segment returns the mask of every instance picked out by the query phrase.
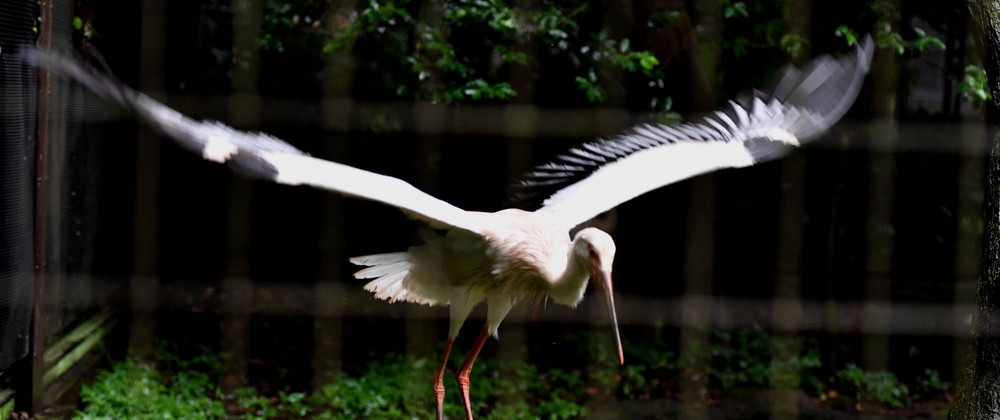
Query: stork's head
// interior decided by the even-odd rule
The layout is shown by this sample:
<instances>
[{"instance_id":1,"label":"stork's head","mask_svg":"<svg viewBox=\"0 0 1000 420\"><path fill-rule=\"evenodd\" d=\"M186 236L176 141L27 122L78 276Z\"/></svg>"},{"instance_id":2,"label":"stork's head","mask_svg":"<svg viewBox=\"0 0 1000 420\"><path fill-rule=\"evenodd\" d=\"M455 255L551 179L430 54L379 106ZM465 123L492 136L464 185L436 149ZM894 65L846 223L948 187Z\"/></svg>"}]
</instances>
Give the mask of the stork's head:
<instances>
[{"instance_id":1,"label":"stork's head","mask_svg":"<svg viewBox=\"0 0 1000 420\"><path fill-rule=\"evenodd\" d=\"M623 353L620 339L614 302L612 283L612 267L616 250L615 244L610 235L596 228L587 228L580 231L573 240L573 251L578 261L582 262L589 273L590 280L603 292L605 304L611 318L620 363L624 363Z\"/></svg>"}]
</instances>

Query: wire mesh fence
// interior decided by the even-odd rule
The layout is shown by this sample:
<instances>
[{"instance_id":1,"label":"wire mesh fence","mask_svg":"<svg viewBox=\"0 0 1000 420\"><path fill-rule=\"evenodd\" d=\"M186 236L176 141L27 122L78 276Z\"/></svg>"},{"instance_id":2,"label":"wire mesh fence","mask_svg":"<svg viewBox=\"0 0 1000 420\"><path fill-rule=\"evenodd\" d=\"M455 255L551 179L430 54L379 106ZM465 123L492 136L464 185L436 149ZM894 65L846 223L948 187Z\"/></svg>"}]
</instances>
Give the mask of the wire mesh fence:
<instances>
[{"instance_id":1,"label":"wire mesh fence","mask_svg":"<svg viewBox=\"0 0 1000 420\"><path fill-rule=\"evenodd\" d=\"M446 331L447 309L374 301L351 275L347 257L403 250L418 241L420 228L393 209L302 188L281 187L245 179L188 154L64 81L52 80L47 107L33 102L32 94L6 94L3 119L4 147L31 148L33 117L46 129L46 183L32 183L30 150L0 155L13 160L2 185L17 185L20 198L2 201L19 215L2 223L20 233L0 236L10 254L0 264L19 263L0 284L18 291L0 295L0 333L24 337L30 324L23 318L27 282L34 281L34 349L40 355L82 326L90 335L109 324L87 322L115 318L121 334L110 336L139 357L152 355L159 341L204 344L224 352L222 387L230 391L249 383L271 390L314 388L375 358L372 352L391 351L435 358ZM712 343L714 330L763 329L778 337L813 337L829 348L841 346L866 369L896 371L931 366L954 380L963 365L982 241L982 168L988 135L981 110L958 100L952 69L964 67L964 19L959 15L930 24L951 49L902 57L880 49L868 83L852 114L822 140L777 163L704 176L664 188L622 206L603 220L619 244L614 286L624 335L641 342L656 331L674 344L679 357L698 357L697 343ZM274 5L262 2L190 2L180 5L148 0L126 7L96 2L51 4L51 36L68 43L97 45L118 77L185 113L277 135L316 156L395 176L465 209L489 211L502 209L511 179L574 143L615 133L652 115L629 105L628 91L600 106L567 106L556 96L573 93L545 87L562 69L546 70L541 57L504 71L518 96L510 101L452 104L374 96L365 89L376 74L353 58L371 43L303 59L306 49L278 53L264 44ZM569 330L602 330L605 316L589 297L575 309L549 304L517 306L501 327L501 339L487 354L501 359L549 362L572 350L555 343ZM695 80L688 91L673 93L686 114L727 88L711 85L732 70L689 49L671 56L671 65L704 61L704 68L677 73ZM741 25L701 1L669 6L699 23L683 29L710 49L727 45L719 39ZM815 4L813 14L796 15L784 24L801 28L818 52L830 47L828 6ZM321 32L357 18L365 5L332 3L315 12ZM0 372L28 355L27 340L0 340ZM3 89L34 90L34 72L3 66ZM433 2L408 8L422 23L442 25ZM29 276L27 259L38 240L46 251L45 268ZM686 378L676 388L697 400L708 382ZM628 418L628 412L601 408L606 401L594 396L594 411L605 418ZM913 24L923 24L921 8L908 2L897 7ZM614 16L605 18L609 30L646 23ZM898 70L904 67L918 73L917 89L908 90ZM55 364L36 355L36 383ZM604 356L589 346L579 358L598 365ZM916 361L904 355L914 345L926 353ZM519 46L542 57L544 44ZM662 34L644 34L649 50ZM631 80L620 74L611 79L632 89ZM102 311L123 300L122 313ZM42 222L46 235L26 235ZM482 322L485 313L474 312L470 323ZM34 397L37 407L56 400ZM99 36L82 35L89 24Z\"/></svg>"}]
</instances>

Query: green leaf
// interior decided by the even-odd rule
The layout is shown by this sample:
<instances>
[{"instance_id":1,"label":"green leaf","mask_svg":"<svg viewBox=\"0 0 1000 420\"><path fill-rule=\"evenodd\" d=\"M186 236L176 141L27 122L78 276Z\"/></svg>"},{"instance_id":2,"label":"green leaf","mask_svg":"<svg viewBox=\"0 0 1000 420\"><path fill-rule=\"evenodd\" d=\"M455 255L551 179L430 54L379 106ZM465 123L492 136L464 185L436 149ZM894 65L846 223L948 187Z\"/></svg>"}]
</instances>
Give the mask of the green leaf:
<instances>
[{"instance_id":1,"label":"green leaf","mask_svg":"<svg viewBox=\"0 0 1000 420\"><path fill-rule=\"evenodd\" d=\"M836 28L835 33L836 36L845 38L845 40L848 46L853 46L857 44L857 33L853 30L844 25L841 25Z\"/></svg>"},{"instance_id":2,"label":"green leaf","mask_svg":"<svg viewBox=\"0 0 1000 420\"><path fill-rule=\"evenodd\" d=\"M877 30L876 33L876 45L880 48L888 48L894 50L898 55L902 55L905 52L906 44L902 37L899 33L893 31L891 25L886 21L880 21L876 23Z\"/></svg>"},{"instance_id":3,"label":"green leaf","mask_svg":"<svg viewBox=\"0 0 1000 420\"><path fill-rule=\"evenodd\" d=\"M731 46L734 56L738 58L746 54L749 48L750 40L744 37L738 37L732 41Z\"/></svg>"},{"instance_id":4,"label":"green leaf","mask_svg":"<svg viewBox=\"0 0 1000 420\"><path fill-rule=\"evenodd\" d=\"M523 52L519 52L511 51L506 48L498 48L501 54L501 59L505 62L514 62L522 64L527 64L528 60L527 54Z\"/></svg>"},{"instance_id":5,"label":"green leaf","mask_svg":"<svg viewBox=\"0 0 1000 420\"><path fill-rule=\"evenodd\" d=\"M593 70L588 71L588 78L577 76L575 79L578 89L583 91L589 102L594 103L602 103L604 100L604 91L596 83L596 76Z\"/></svg>"},{"instance_id":6,"label":"green leaf","mask_svg":"<svg viewBox=\"0 0 1000 420\"><path fill-rule=\"evenodd\" d=\"M681 11L675 9L674 11L653 13L647 22L647 27L651 28L676 25L680 20L683 15Z\"/></svg>"},{"instance_id":7,"label":"green leaf","mask_svg":"<svg viewBox=\"0 0 1000 420\"><path fill-rule=\"evenodd\" d=\"M930 46L934 46L942 50L946 49L945 44L941 40L936 37L927 35L921 28L913 28L913 30L917 36L913 43L915 48L919 51L923 51Z\"/></svg>"},{"instance_id":8,"label":"green leaf","mask_svg":"<svg viewBox=\"0 0 1000 420\"><path fill-rule=\"evenodd\" d=\"M808 41L803 37L793 33L788 33L781 37L779 44L781 49L793 57L797 57L804 53L805 48L808 44Z\"/></svg>"},{"instance_id":9,"label":"green leaf","mask_svg":"<svg viewBox=\"0 0 1000 420\"><path fill-rule=\"evenodd\" d=\"M646 51L642 53L640 53L639 64L647 73L655 68L660 63L658 59L650 52Z\"/></svg>"},{"instance_id":10,"label":"green leaf","mask_svg":"<svg viewBox=\"0 0 1000 420\"><path fill-rule=\"evenodd\" d=\"M739 17L749 17L749 16L745 2L735 2L730 4L726 4L724 8L724 17L728 19Z\"/></svg>"},{"instance_id":11,"label":"green leaf","mask_svg":"<svg viewBox=\"0 0 1000 420\"><path fill-rule=\"evenodd\" d=\"M72 20L72 24L74 29L77 30L81 30L83 27L83 19L77 16L74 16Z\"/></svg>"}]
</instances>

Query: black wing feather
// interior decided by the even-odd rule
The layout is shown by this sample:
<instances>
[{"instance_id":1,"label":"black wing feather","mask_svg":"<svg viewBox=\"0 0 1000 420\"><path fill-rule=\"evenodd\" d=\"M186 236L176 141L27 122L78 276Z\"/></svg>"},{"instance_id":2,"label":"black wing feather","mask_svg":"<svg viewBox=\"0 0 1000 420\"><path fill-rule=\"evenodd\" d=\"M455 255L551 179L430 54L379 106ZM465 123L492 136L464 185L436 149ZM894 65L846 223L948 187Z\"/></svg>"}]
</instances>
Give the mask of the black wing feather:
<instances>
[{"instance_id":1,"label":"black wing feather","mask_svg":"<svg viewBox=\"0 0 1000 420\"><path fill-rule=\"evenodd\" d=\"M872 43L869 36L858 47L855 53L846 55L838 60L828 56L818 57L799 69L789 65L781 69L768 87L762 90L752 90L739 96L728 106L690 123L673 126L646 124L634 127L621 134L584 143L557 157L550 163L535 168L516 181L509 195L509 205L528 210L538 209L545 200L556 192L588 177L602 166L639 151L683 140L714 141L743 141L757 163L781 157L793 147L765 137L745 133L744 118L763 106L765 112L781 119L781 128L793 134L800 143L813 139L824 132L844 115L856 97L871 57ZM558 174L546 169L558 168Z\"/></svg>"}]
</instances>

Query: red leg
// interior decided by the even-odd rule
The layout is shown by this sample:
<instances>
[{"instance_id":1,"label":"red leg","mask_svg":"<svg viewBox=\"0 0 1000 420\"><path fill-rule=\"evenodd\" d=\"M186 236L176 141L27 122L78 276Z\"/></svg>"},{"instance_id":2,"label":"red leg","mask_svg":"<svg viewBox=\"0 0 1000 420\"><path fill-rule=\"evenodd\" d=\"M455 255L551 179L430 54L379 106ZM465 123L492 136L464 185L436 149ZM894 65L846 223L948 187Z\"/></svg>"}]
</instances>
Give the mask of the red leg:
<instances>
[{"instance_id":1,"label":"red leg","mask_svg":"<svg viewBox=\"0 0 1000 420\"><path fill-rule=\"evenodd\" d=\"M452 348L453 342L453 338L448 338L446 342L440 365L438 370L434 379L433 387L436 399L437 416L437 420L443 420L443 402L445 395L445 389L443 379L450 352Z\"/></svg>"},{"instance_id":2,"label":"red leg","mask_svg":"<svg viewBox=\"0 0 1000 420\"><path fill-rule=\"evenodd\" d=\"M484 326L482 331L476 340L466 359L456 373L457 380L459 384L463 399L467 420L473 420L471 404L469 393L469 378L474 362L483 346L489 335L488 330L488 326Z\"/></svg>"}]
</instances>

